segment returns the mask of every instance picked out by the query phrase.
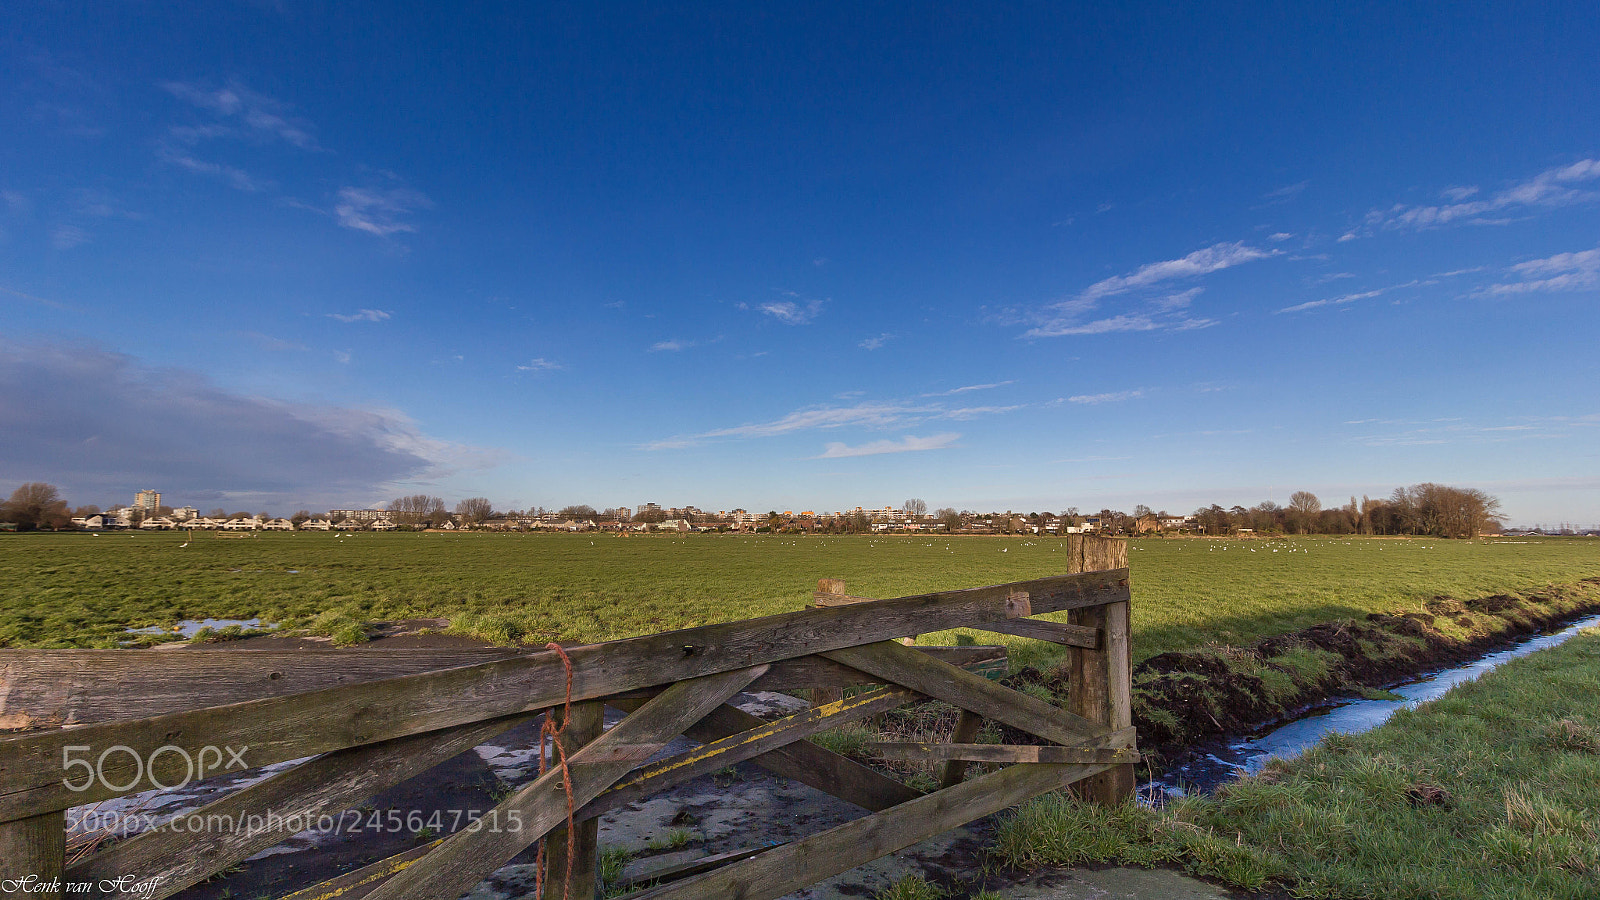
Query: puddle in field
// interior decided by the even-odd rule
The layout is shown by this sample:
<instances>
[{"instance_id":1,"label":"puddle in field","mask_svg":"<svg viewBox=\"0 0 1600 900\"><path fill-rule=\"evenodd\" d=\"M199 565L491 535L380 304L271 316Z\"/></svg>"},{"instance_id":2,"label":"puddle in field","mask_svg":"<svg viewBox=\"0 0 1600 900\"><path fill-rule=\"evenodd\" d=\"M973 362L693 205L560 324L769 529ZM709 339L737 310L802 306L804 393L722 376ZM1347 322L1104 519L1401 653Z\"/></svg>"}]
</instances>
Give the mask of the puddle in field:
<instances>
[{"instance_id":1,"label":"puddle in field","mask_svg":"<svg viewBox=\"0 0 1600 900\"><path fill-rule=\"evenodd\" d=\"M182 620L172 627L155 626L143 628L130 628L125 631L130 634L168 634L175 640L189 640L205 627L217 630L236 625L246 629L272 630L277 626L271 623L263 624L259 618L243 619L219 619L207 618L196 620Z\"/></svg>"},{"instance_id":2,"label":"puddle in field","mask_svg":"<svg viewBox=\"0 0 1600 900\"><path fill-rule=\"evenodd\" d=\"M1170 770L1160 778L1141 787L1141 796L1151 801L1195 791L1209 791L1239 776L1258 772L1270 759L1295 757L1331 733L1358 734L1379 726L1397 711L1436 699L1458 684L1471 681L1507 661L1559 645L1584 629L1600 626L1600 615L1585 618L1559 630L1532 637L1464 664L1430 674L1388 689L1400 699L1356 699L1323 706L1255 735L1220 742L1194 759Z\"/></svg>"}]
</instances>

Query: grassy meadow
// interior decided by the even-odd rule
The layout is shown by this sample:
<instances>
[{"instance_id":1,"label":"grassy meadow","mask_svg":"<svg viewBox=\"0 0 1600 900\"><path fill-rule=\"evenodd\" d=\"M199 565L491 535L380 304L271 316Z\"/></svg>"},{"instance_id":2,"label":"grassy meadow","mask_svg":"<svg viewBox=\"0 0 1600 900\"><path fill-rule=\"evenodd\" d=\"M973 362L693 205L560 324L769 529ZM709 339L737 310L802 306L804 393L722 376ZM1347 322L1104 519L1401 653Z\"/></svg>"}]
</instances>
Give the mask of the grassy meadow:
<instances>
[{"instance_id":1,"label":"grassy meadow","mask_svg":"<svg viewBox=\"0 0 1600 900\"><path fill-rule=\"evenodd\" d=\"M170 533L22 534L0 536L0 647L113 647L126 640L129 627L168 626L184 618L252 618L322 634L357 635L364 621L447 616L457 631L502 643L608 639L793 610L806 606L818 577L843 577L853 595L886 597L1028 579L1062 572L1063 540L1018 537L813 537L718 535L373 534L269 533L238 540ZM1212 642L1236 645L1321 622L1412 609L1438 594L1460 598L1525 591L1600 575L1600 539L1465 541L1306 537L1274 540L1144 539L1131 543L1134 643L1137 658ZM1011 640L1020 662L1040 661L1045 645ZM958 636L946 632L924 640L952 644Z\"/></svg>"},{"instance_id":2,"label":"grassy meadow","mask_svg":"<svg viewBox=\"0 0 1600 900\"><path fill-rule=\"evenodd\" d=\"M1197 874L1255 890L1277 882L1297 897L1465 900L1480 898L1595 898L1600 893L1600 632L1592 628L1562 645L1514 660L1426 705L1397 712L1385 725L1359 736L1333 735L1297 759L1272 763L1261 775L1243 779L1212 796L1187 797L1161 810L1131 805L1109 810L1090 807L1057 793L1028 802L1000 829L994 851L1008 863L1024 867L1094 863L1177 864Z\"/></svg>"}]
</instances>

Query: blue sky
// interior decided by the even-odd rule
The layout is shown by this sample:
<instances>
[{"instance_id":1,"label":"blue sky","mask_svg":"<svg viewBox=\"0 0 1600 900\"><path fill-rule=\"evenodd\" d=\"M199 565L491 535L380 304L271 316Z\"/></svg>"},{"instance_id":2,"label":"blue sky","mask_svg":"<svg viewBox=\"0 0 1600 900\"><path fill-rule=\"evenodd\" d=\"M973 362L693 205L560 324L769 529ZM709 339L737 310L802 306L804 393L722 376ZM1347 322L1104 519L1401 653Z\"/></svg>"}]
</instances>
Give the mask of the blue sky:
<instances>
[{"instance_id":1,"label":"blue sky","mask_svg":"<svg viewBox=\"0 0 1600 900\"><path fill-rule=\"evenodd\" d=\"M1307 5L1223 12L1211 5L920 4L752 5L474 5L468 8L284 3L10 5L0 50L0 450L0 485L51 480L75 503L123 502L150 486L175 502L277 511L375 503L408 493L490 497L501 507L640 504L826 510L923 498L932 506L1035 509L1252 504L1308 488L1330 505L1425 480L1489 489L1517 523L1600 522L1600 364L1600 21L1589 4Z\"/></svg>"}]
</instances>

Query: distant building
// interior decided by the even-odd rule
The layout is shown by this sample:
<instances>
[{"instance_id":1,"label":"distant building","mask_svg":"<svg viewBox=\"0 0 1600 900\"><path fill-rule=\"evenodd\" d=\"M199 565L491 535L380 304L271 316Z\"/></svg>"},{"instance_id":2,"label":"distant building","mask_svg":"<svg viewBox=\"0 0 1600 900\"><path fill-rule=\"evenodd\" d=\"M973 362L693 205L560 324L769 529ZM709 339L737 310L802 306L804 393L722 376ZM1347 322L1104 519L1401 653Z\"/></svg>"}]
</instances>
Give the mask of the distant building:
<instances>
[{"instance_id":1,"label":"distant building","mask_svg":"<svg viewBox=\"0 0 1600 900\"><path fill-rule=\"evenodd\" d=\"M387 518L387 511L374 509L335 509L329 511L329 516L333 521L348 520L359 522L371 522Z\"/></svg>"},{"instance_id":2,"label":"distant building","mask_svg":"<svg viewBox=\"0 0 1600 900\"><path fill-rule=\"evenodd\" d=\"M152 512L161 506L162 495L159 491L151 490L144 490L136 493L133 507L137 509Z\"/></svg>"}]
</instances>

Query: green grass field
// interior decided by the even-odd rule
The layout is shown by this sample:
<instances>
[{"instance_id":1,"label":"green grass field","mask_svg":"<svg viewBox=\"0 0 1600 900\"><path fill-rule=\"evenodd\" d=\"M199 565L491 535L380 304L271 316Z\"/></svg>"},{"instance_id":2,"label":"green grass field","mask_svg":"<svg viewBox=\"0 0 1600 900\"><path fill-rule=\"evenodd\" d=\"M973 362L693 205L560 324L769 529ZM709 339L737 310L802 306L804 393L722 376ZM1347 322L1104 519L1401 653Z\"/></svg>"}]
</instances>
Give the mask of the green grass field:
<instances>
[{"instance_id":1,"label":"green grass field","mask_svg":"<svg viewBox=\"0 0 1600 900\"><path fill-rule=\"evenodd\" d=\"M0 647L115 647L128 627L165 626L187 618L253 618L327 634L360 622L430 616L449 617L457 630L497 641L602 640L799 609L808 604L818 577L843 577L853 595L886 597L1028 579L1061 572L1062 540L1013 538L670 536L434 534L266 534L236 541L174 533L0 535ZM1146 539L1132 543L1135 650L1139 658L1209 642L1241 644L1275 633L1371 612L1415 609L1428 598L1523 591L1600 575L1600 539L1546 539L1521 542L1299 538L1283 540ZM1015 649L1024 663L1040 648L1022 641ZM947 632L927 640L949 643L956 638Z\"/></svg>"},{"instance_id":2,"label":"green grass field","mask_svg":"<svg viewBox=\"0 0 1600 900\"><path fill-rule=\"evenodd\" d=\"M1595 898L1600 894L1600 631L1592 628L1562 645L1513 661L1416 709L1399 711L1385 725L1360 736L1332 736L1296 760L1271 764L1261 776L1242 779L1214 796L1189 797L1160 810L1129 804L1110 810L1090 807L1056 794L1026 803L999 831L995 850L1002 860L1023 867L1095 863L1170 864L1252 890L1277 882L1301 897L1460 900L1480 898Z\"/></svg>"}]
</instances>

